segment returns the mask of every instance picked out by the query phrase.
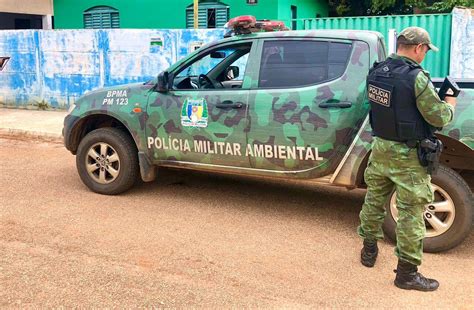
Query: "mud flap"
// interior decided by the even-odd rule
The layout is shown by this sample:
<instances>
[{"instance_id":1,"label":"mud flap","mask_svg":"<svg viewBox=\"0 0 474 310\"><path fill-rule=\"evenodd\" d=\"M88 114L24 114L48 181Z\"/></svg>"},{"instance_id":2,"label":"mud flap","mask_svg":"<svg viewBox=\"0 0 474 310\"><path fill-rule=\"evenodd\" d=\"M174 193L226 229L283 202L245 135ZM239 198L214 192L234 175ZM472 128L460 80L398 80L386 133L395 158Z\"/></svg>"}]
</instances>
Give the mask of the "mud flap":
<instances>
[{"instance_id":1,"label":"mud flap","mask_svg":"<svg viewBox=\"0 0 474 310\"><path fill-rule=\"evenodd\" d=\"M155 180L156 178L156 171L155 167L151 162L148 157L144 152L138 152L138 156L140 169L141 179L145 182L151 182Z\"/></svg>"}]
</instances>

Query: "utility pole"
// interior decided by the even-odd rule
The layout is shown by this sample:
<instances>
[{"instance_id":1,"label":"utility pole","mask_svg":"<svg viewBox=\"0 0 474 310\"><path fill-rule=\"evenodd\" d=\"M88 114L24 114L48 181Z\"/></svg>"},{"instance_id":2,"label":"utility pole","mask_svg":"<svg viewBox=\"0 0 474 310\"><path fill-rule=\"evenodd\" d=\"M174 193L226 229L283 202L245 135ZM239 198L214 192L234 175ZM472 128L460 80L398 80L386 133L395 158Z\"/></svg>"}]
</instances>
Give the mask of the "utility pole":
<instances>
[{"instance_id":1,"label":"utility pole","mask_svg":"<svg viewBox=\"0 0 474 310\"><path fill-rule=\"evenodd\" d=\"M199 27L199 21L198 17L199 11L199 0L194 0L194 7L193 5L194 13L194 29L198 29Z\"/></svg>"}]
</instances>

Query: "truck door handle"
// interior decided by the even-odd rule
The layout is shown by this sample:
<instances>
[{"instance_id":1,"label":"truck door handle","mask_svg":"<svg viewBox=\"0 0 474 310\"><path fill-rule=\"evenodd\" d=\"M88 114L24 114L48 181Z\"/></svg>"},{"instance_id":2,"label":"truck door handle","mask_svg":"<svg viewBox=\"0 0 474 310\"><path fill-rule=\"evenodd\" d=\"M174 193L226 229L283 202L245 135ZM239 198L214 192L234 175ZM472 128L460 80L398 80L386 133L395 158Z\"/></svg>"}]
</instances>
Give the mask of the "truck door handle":
<instances>
[{"instance_id":1,"label":"truck door handle","mask_svg":"<svg viewBox=\"0 0 474 310\"><path fill-rule=\"evenodd\" d=\"M352 102L346 101L337 101L329 100L327 101L322 102L317 105L321 108L349 108L352 106Z\"/></svg>"},{"instance_id":2,"label":"truck door handle","mask_svg":"<svg viewBox=\"0 0 474 310\"><path fill-rule=\"evenodd\" d=\"M216 107L219 108L231 108L235 109L244 107L243 106L243 103L239 102L234 102L230 100L225 100L221 102L216 104Z\"/></svg>"}]
</instances>

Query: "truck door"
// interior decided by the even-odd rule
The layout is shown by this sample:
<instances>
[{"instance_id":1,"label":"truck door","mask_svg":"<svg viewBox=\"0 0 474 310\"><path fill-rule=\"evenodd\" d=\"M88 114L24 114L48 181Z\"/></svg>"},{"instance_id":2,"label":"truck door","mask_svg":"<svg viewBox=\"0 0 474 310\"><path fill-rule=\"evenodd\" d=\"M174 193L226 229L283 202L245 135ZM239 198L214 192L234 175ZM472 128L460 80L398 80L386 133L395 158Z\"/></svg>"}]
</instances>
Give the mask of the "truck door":
<instances>
[{"instance_id":1,"label":"truck door","mask_svg":"<svg viewBox=\"0 0 474 310\"><path fill-rule=\"evenodd\" d=\"M222 45L204 50L169 74L173 76L172 89L165 93L154 92L150 94L147 112L148 116L146 132L149 149L152 153L155 164L177 163L178 162L203 166L210 165L216 166L251 167L248 157L245 153L249 87L245 79L247 64L252 54L252 41L242 42Z\"/></svg>"},{"instance_id":2,"label":"truck door","mask_svg":"<svg viewBox=\"0 0 474 310\"><path fill-rule=\"evenodd\" d=\"M301 177L321 177L333 172L348 149L368 109L365 97L365 81L369 66L369 48L367 43L360 41L329 39L293 38L266 39L261 45L258 84L255 89L251 89L249 97L249 126L248 141L249 157L253 168L269 170L274 172Z\"/></svg>"}]
</instances>

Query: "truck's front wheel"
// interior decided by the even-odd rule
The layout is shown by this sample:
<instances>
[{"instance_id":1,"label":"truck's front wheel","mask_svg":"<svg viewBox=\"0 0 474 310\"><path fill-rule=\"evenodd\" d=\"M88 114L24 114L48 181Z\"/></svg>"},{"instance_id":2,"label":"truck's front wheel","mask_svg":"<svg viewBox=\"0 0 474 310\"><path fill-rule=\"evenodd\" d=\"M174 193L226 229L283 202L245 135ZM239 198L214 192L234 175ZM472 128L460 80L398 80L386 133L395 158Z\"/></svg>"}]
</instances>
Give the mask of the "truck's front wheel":
<instances>
[{"instance_id":1,"label":"truck's front wheel","mask_svg":"<svg viewBox=\"0 0 474 310\"><path fill-rule=\"evenodd\" d=\"M130 136L126 133L116 128L101 128L93 131L86 135L79 144L78 151L76 157L76 165L81 179L92 191L103 194L112 195L121 193L129 189L136 181L138 174L138 163L136 146Z\"/></svg>"},{"instance_id":2,"label":"truck's front wheel","mask_svg":"<svg viewBox=\"0 0 474 310\"><path fill-rule=\"evenodd\" d=\"M424 252L438 252L450 249L461 243L469 234L471 229L473 216L473 195L469 187L459 174L451 169L444 166L440 166L436 174L432 175L432 185L434 192L434 199L433 203L426 205L424 216L426 228L426 233L424 241ZM396 220L398 216L398 212L396 206L396 193L394 192L388 201L386 206L387 214L384 224L384 232L391 240L396 240Z\"/></svg>"}]
</instances>

